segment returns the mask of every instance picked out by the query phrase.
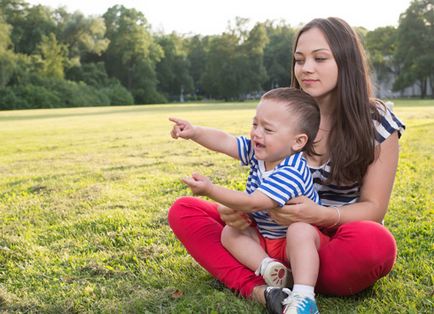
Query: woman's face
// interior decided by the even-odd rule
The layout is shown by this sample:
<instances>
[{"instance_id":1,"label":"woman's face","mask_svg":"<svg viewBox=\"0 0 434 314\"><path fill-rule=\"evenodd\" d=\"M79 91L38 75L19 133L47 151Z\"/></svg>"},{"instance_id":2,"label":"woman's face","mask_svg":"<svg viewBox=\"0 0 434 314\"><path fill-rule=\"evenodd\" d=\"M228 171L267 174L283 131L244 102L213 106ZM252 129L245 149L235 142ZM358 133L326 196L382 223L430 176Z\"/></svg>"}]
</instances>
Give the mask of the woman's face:
<instances>
[{"instance_id":1,"label":"woman's face","mask_svg":"<svg viewBox=\"0 0 434 314\"><path fill-rule=\"evenodd\" d=\"M338 68L330 47L322 31L315 27L308 30L302 33L299 38L294 55L295 62L294 69L295 76L302 89L320 102L321 99L328 98L337 85L338 73Z\"/></svg>"}]
</instances>

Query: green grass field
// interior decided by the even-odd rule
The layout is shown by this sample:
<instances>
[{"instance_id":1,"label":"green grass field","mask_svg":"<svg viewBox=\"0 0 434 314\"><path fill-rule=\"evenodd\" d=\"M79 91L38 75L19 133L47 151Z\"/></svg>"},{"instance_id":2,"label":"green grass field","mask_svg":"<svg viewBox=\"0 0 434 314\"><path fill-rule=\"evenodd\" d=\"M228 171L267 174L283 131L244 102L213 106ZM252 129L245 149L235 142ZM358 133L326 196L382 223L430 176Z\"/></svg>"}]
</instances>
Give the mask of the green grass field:
<instances>
[{"instance_id":1,"label":"green grass field","mask_svg":"<svg viewBox=\"0 0 434 314\"><path fill-rule=\"evenodd\" d=\"M205 150L190 142L171 140L169 116L188 118L194 123L222 128L234 134L247 134L254 111L255 103L225 103L221 104L192 104L15 111L0 112L0 312L28 313L265 313L261 306L238 297L220 285L191 258L173 235L167 223L167 209L176 198L190 193L178 180L196 171L209 175L216 183L243 190L247 170L231 159ZM401 154L397 177L385 224L396 237L399 251L397 262L391 274L363 293L349 298L317 297L321 313L433 313L434 249L433 238L434 101L396 101L395 111L408 127L401 140Z\"/></svg>"}]
</instances>

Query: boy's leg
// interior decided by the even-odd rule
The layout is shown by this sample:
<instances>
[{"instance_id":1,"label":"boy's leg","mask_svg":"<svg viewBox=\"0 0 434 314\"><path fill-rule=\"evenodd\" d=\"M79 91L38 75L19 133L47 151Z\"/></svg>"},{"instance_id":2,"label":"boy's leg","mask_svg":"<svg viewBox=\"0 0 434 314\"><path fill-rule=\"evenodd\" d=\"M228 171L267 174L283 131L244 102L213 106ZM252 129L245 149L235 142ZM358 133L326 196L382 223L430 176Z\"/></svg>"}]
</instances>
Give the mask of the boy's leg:
<instances>
[{"instance_id":1,"label":"boy's leg","mask_svg":"<svg viewBox=\"0 0 434 314\"><path fill-rule=\"evenodd\" d=\"M250 269L256 271L260 266L262 261L268 256L264 249L260 244L260 241L255 228L250 226L243 230L240 230L226 225L223 229L221 238L223 246L239 261Z\"/></svg>"},{"instance_id":2,"label":"boy's leg","mask_svg":"<svg viewBox=\"0 0 434 314\"><path fill-rule=\"evenodd\" d=\"M310 224L297 222L292 224L288 227L287 238L287 255L290 263L293 276L294 284L308 285L314 287L317 280L319 268L319 262L318 249L320 246L320 238L318 229Z\"/></svg>"},{"instance_id":3,"label":"boy's leg","mask_svg":"<svg viewBox=\"0 0 434 314\"><path fill-rule=\"evenodd\" d=\"M262 275L267 285L275 287L287 287L290 277L289 271L286 266L277 260L269 257L268 251L267 242L259 233L255 227L249 227L243 230L236 229L229 226L225 226L222 233L222 244L235 258L252 270L254 270L256 275Z\"/></svg>"},{"instance_id":4,"label":"boy's leg","mask_svg":"<svg viewBox=\"0 0 434 314\"><path fill-rule=\"evenodd\" d=\"M321 244L321 238L318 228L306 223L298 222L292 224L288 227L287 238L287 254L290 261L294 282L293 290L288 298L283 301L284 306L283 313L286 314L312 313L318 313L318 309L315 300L314 288L316 283L319 269L319 261L318 250Z\"/></svg>"}]
</instances>

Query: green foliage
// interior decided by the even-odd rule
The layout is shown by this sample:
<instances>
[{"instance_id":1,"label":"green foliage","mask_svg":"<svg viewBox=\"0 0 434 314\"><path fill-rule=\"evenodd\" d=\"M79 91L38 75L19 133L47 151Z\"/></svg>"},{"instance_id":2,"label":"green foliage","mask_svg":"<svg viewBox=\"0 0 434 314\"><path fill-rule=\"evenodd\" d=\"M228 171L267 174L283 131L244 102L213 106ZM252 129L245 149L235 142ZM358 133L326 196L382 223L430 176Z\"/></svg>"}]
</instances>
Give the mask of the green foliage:
<instances>
[{"instance_id":1,"label":"green foliage","mask_svg":"<svg viewBox=\"0 0 434 314\"><path fill-rule=\"evenodd\" d=\"M107 51L104 57L107 70L110 76L116 77L133 95L137 103L151 103L156 101L160 96L156 88L157 84L157 78L155 70L156 63L162 58L163 52L160 46L156 44L150 32L150 28L143 14L134 9L128 9L122 6L117 5L110 8L103 16L107 27L107 37L110 41Z\"/></svg>"},{"instance_id":2,"label":"green foliage","mask_svg":"<svg viewBox=\"0 0 434 314\"><path fill-rule=\"evenodd\" d=\"M290 84L290 80L292 53L292 46L295 30L288 25L282 24L275 25L271 22L267 22L266 25L267 35L269 39L269 42L264 51L264 64L268 77L267 81L263 84L263 90L268 90L276 87L289 86Z\"/></svg>"},{"instance_id":3,"label":"green foliage","mask_svg":"<svg viewBox=\"0 0 434 314\"><path fill-rule=\"evenodd\" d=\"M434 35L434 8L432 0L413 0L408 9L400 17L400 23L398 29L398 42L396 56L400 63L401 67L399 75L394 85L394 89L397 90L410 86L415 83L419 84L422 94L422 98L426 96L428 79L431 81L431 86L434 87Z\"/></svg>"},{"instance_id":4,"label":"green foliage","mask_svg":"<svg viewBox=\"0 0 434 314\"><path fill-rule=\"evenodd\" d=\"M84 63L80 65L71 68L66 71L66 79L78 82L83 82L91 86L98 87L102 87L106 86L110 83L110 79L105 69L105 66L103 62L99 62L97 63Z\"/></svg>"},{"instance_id":5,"label":"green foliage","mask_svg":"<svg viewBox=\"0 0 434 314\"><path fill-rule=\"evenodd\" d=\"M109 43L109 39L105 38L106 28L103 17L86 17L80 12L75 12L71 14L64 13L61 23L59 25L57 32L61 42L65 44L68 48L68 56L70 60L71 66L78 66L83 58L90 54L98 55L99 56L106 51Z\"/></svg>"},{"instance_id":6,"label":"green foliage","mask_svg":"<svg viewBox=\"0 0 434 314\"><path fill-rule=\"evenodd\" d=\"M11 43L10 35L11 29L11 25L7 24L5 20L1 10L0 11L0 54L2 54L7 51L10 47Z\"/></svg>"},{"instance_id":7,"label":"green foliage","mask_svg":"<svg viewBox=\"0 0 434 314\"><path fill-rule=\"evenodd\" d=\"M262 84L267 78L266 72L263 62L264 50L268 42L268 38L265 28L262 24L258 24L250 31L245 30L245 25L249 20L239 19L235 21L236 26L220 36L214 36L209 39L208 54L205 69L201 80L205 93L213 98L222 98L227 101L233 99L240 99L248 93L260 90Z\"/></svg>"},{"instance_id":8,"label":"green foliage","mask_svg":"<svg viewBox=\"0 0 434 314\"><path fill-rule=\"evenodd\" d=\"M240 190L244 188L248 170L229 157L208 151L188 141L172 140L169 135L170 125L166 118L172 115L190 119L193 123L222 128L233 134L247 134L256 103L239 103L193 104L98 108L76 108L49 110L33 110L0 112L0 311L12 313L265 313L263 307L237 296L217 282L191 257L170 230L167 221L167 209L176 198L190 193L179 179L196 171L209 176L221 185ZM396 180L385 223L397 240L398 256L394 269L371 288L353 297L341 298L318 295L318 305L322 313L432 313L433 261L433 172L434 104L432 100L414 101L396 100L395 112L408 126L400 141L400 157Z\"/></svg>"},{"instance_id":9,"label":"green foliage","mask_svg":"<svg viewBox=\"0 0 434 314\"><path fill-rule=\"evenodd\" d=\"M47 78L36 76L32 76L33 84L17 85L1 89L0 92L0 109L15 109L38 108L47 108L76 107L110 105L112 100L116 104L126 101L121 104L131 104L131 95L118 84L113 84L114 90L103 89L99 89L87 85L81 82L77 83L75 82L51 78Z\"/></svg>"},{"instance_id":10,"label":"green foliage","mask_svg":"<svg viewBox=\"0 0 434 314\"><path fill-rule=\"evenodd\" d=\"M11 52L7 51L6 52L0 53L0 87L3 87L7 85L10 81L14 73L16 64L15 60L15 56Z\"/></svg>"},{"instance_id":11,"label":"green foliage","mask_svg":"<svg viewBox=\"0 0 434 314\"><path fill-rule=\"evenodd\" d=\"M134 99L130 92L117 81L117 80L113 80L107 87L102 88L102 92L108 97L110 101L110 105L114 106L119 105L130 105L134 104Z\"/></svg>"},{"instance_id":12,"label":"green foliage","mask_svg":"<svg viewBox=\"0 0 434 314\"><path fill-rule=\"evenodd\" d=\"M108 104L130 104L132 96L135 104L163 103L168 101L213 99L236 100L257 97L265 90L290 84L290 68L292 56L292 43L296 30L284 21L267 21L252 25L248 19L238 17L231 21L226 31L218 35L208 36L153 33L150 25L142 12L119 5L109 8L103 16L86 16L79 11L70 13L64 8L53 9L42 5L31 5L24 0L0 0L0 85L5 101L20 100L21 105L7 104L8 108L20 108L34 102L23 96L30 90L35 90L44 104L35 105L39 107L57 99L62 106L79 106L92 105L89 101L96 101L95 105ZM369 57L379 83L393 83L396 91L418 84L424 97L434 89L434 35L434 17L432 0L414 0L401 16L398 28L384 27L369 31L362 27L354 27L367 48ZM76 95L75 87L83 86L82 96L74 96L72 101L52 90L44 91L45 86L31 80L39 76L65 80L67 95ZM84 102L77 104L78 99Z\"/></svg>"},{"instance_id":13,"label":"green foliage","mask_svg":"<svg viewBox=\"0 0 434 314\"><path fill-rule=\"evenodd\" d=\"M186 43L188 51L187 56L188 61L190 65L190 74L193 80L194 88L194 94L203 94L204 92L203 86L201 80L206 67L208 55L208 49L209 41L210 37L204 37L197 35L186 39Z\"/></svg>"},{"instance_id":14,"label":"green foliage","mask_svg":"<svg viewBox=\"0 0 434 314\"><path fill-rule=\"evenodd\" d=\"M49 36L50 33L54 33L56 29L56 24L50 8L42 5L29 6L25 1L2 1L4 6L4 11L6 16L6 20L12 27L12 34L11 34L15 52L28 54L32 54L44 36Z\"/></svg>"},{"instance_id":15,"label":"green foliage","mask_svg":"<svg viewBox=\"0 0 434 314\"><path fill-rule=\"evenodd\" d=\"M157 38L157 42L161 47L163 49L164 55L156 67L157 77L159 83L157 88L168 97L177 100L179 100L181 94L189 94L193 92L193 80L189 72L190 66L185 45L186 41L181 37L174 33L167 35L162 35Z\"/></svg>"},{"instance_id":16,"label":"green foliage","mask_svg":"<svg viewBox=\"0 0 434 314\"><path fill-rule=\"evenodd\" d=\"M59 79L63 79L64 75L64 68L66 61L67 50L65 45L58 43L54 33L51 33L47 36L43 36L41 41L37 48L37 49L40 54L40 63L41 65L40 74L47 77L51 77Z\"/></svg>"},{"instance_id":17,"label":"green foliage","mask_svg":"<svg viewBox=\"0 0 434 314\"><path fill-rule=\"evenodd\" d=\"M390 74L394 74L398 71L398 67L395 63L394 56L396 52L397 29L391 26L386 27L381 27L367 33L366 38L366 47L369 55L369 59L371 62L374 68L379 80L386 80Z\"/></svg>"},{"instance_id":18,"label":"green foliage","mask_svg":"<svg viewBox=\"0 0 434 314\"><path fill-rule=\"evenodd\" d=\"M11 88L3 88L0 92L0 109L18 109L41 108L50 108L58 106L60 102L60 98L54 93L50 90L44 87L29 84L27 85L19 86L15 86Z\"/></svg>"}]
</instances>

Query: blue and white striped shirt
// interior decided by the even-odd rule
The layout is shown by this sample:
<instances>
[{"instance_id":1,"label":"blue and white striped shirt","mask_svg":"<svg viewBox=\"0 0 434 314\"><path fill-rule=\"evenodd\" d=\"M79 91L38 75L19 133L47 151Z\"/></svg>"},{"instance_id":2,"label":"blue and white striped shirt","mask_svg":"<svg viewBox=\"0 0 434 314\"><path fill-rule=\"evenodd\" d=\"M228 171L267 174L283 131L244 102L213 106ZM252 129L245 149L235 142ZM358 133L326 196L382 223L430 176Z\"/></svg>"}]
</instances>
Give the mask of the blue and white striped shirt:
<instances>
[{"instance_id":1,"label":"blue and white striped shirt","mask_svg":"<svg viewBox=\"0 0 434 314\"><path fill-rule=\"evenodd\" d=\"M319 197L313 186L313 180L305 159L300 152L286 158L272 170L266 172L264 162L255 158L254 151L250 140L242 136L237 138L238 152L242 165L250 166L250 171L246 186L246 191L249 195L257 189L275 201L279 206L283 206L288 200L298 196L305 195L319 204ZM259 231L264 237L273 239L278 238L286 237L287 226L282 226L276 223L268 214L266 209L251 213L251 217L255 220Z\"/></svg>"},{"instance_id":2,"label":"blue and white striped shirt","mask_svg":"<svg viewBox=\"0 0 434 314\"><path fill-rule=\"evenodd\" d=\"M314 182L315 188L321 199L321 204L325 206L343 206L357 202L360 196L360 189L361 185L357 183L342 185L326 184L325 182L330 174L331 160L318 167L310 167ZM387 108L379 107L379 112L381 116L379 121L375 120L374 121L376 145L380 144L397 130L399 137L405 129L405 125Z\"/></svg>"}]
</instances>

